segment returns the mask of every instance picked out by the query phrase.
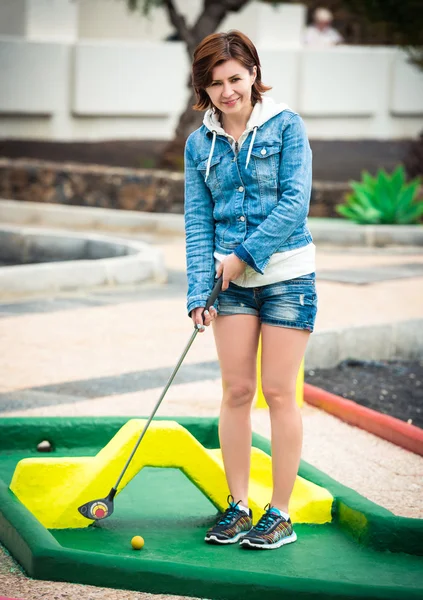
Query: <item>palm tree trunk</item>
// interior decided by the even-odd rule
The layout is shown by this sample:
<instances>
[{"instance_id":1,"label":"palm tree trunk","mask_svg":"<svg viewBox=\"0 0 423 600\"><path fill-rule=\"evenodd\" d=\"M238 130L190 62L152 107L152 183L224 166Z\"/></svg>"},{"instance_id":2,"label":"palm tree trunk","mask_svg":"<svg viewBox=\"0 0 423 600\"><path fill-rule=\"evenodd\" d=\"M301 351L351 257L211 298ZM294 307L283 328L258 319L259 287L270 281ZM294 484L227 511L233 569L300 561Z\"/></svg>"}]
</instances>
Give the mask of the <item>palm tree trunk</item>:
<instances>
[{"instance_id":1,"label":"palm tree trunk","mask_svg":"<svg viewBox=\"0 0 423 600\"><path fill-rule=\"evenodd\" d=\"M183 161L184 150L185 142L189 134L200 126L203 118L203 113L192 110L192 106L196 101L194 90L190 87L190 95L185 109L181 115L179 121L175 130L173 139L168 142L165 147L159 160L158 168L171 169L182 171L184 166Z\"/></svg>"}]
</instances>

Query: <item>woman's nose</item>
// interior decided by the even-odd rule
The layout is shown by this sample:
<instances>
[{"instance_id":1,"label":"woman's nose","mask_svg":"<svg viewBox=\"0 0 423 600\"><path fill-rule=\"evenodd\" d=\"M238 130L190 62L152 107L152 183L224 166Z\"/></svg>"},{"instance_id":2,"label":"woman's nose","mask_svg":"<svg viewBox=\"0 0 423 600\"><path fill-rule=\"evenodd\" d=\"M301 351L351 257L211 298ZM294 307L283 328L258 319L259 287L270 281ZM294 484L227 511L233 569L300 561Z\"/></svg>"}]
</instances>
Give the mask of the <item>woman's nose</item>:
<instances>
[{"instance_id":1,"label":"woman's nose","mask_svg":"<svg viewBox=\"0 0 423 600\"><path fill-rule=\"evenodd\" d=\"M231 97L232 95L232 84L228 82L223 84L223 89L222 93L224 97Z\"/></svg>"}]
</instances>

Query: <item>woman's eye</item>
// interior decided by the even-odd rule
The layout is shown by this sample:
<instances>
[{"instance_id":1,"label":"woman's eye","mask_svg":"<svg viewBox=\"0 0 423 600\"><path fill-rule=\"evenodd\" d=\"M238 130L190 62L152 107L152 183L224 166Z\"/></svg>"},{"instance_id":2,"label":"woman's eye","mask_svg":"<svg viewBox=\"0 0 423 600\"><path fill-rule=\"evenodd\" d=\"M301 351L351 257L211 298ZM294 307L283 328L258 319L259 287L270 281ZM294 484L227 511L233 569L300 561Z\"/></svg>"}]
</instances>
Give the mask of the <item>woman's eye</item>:
<instances>
[{"instance_id":1,"label":"woman's eye","mask_svg":"<svg viewBox=\"0 0 423 600\"><path fill-rule=\"evenodd\" d=\"M215 82L211 84L211 88L212 87L222 84L219 82ZM235 82L239 80L240 80L239 76L238 78L235 78L231 80L231 83Z\"/></svg>"}]
</instances>

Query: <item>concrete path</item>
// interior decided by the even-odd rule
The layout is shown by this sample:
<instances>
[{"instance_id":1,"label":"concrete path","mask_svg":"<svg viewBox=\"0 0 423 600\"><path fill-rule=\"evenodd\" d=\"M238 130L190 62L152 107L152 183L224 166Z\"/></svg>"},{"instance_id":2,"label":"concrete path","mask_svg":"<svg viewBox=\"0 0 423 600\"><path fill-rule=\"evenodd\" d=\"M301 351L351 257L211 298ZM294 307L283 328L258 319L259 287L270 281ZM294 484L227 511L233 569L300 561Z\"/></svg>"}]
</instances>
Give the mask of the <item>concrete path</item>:
<instances>
[{"instance_id":1,"label":"concrete path","mask_svg":"<svg viewBox=\"0 0 423 600\"><path fill-rule=\"evenodd\" d=\"M148 284L111 291L101 290L71 294L62 294L49 298L35 297L0 305L0 417L47 415L147 415L152 408L191 334L191 324L185 312L184 246L181 237L140 236L163 250L170 273L170 284ZM309 406L303 408L304 436L303 459L331 476L398 515L423 519L423 459ZM358 285L318 279L319 309L315 332L367 324L382 324L423 317L423 276ZM212 331L207 331L198 337L159 411L161 415L218 416L221 388ZM35 581L27 579L4 552L0 552L0 593L32 600L43 598L104 598L142 600L173 597ZM319 247L317 257L318 271L374 267L389 265L423 264L422 249L358 249ZM268 411L253 409L254 430L269 437Z\"/></svg>"}]
</instances>

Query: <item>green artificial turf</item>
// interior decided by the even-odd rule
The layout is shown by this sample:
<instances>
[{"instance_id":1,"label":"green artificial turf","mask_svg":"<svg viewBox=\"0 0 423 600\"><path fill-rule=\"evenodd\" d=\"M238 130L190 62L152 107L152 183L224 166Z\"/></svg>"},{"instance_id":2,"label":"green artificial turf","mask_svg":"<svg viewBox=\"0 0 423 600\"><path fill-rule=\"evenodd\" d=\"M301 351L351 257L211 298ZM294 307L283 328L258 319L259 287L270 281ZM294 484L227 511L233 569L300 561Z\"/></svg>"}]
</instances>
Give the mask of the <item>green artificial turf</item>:
<instances>
[{"instance_id":1,"label":"green artificial turf","mask_svg":"<svg viewBox=\"0 0 423 600\"><path fill-rule=\"evenodd\" d=\"M53 441L55 456L95 455L128 419L122 418L1 419L0 427L0 539L32 577L138 590L154 593L189 595L205 598L239 599L314 598L423 598L423 557L422 520L396 518L388 511L370 502L308 465L302 463L300 475L326 487L335 497L333 523L324 525L296 525L298 542L274 551L245 551L236 546L224 547L209 546L203 542L204 532L214 522L216 511L210 501L177 469L143 469L115 500L115 511L111 517L85 529L47 530L25 509L8 488L15 467L20 458L37 455L36 444L44 438ZM213 419L176 419L208 447L217 447L217 421ZM143 535L146 546L140 551L133 550L129 542L134 535ZM269 452L269 441L255 435L253 444ZM389 551L404 548L409 554Z\"/></svg>"}]
</instances>

